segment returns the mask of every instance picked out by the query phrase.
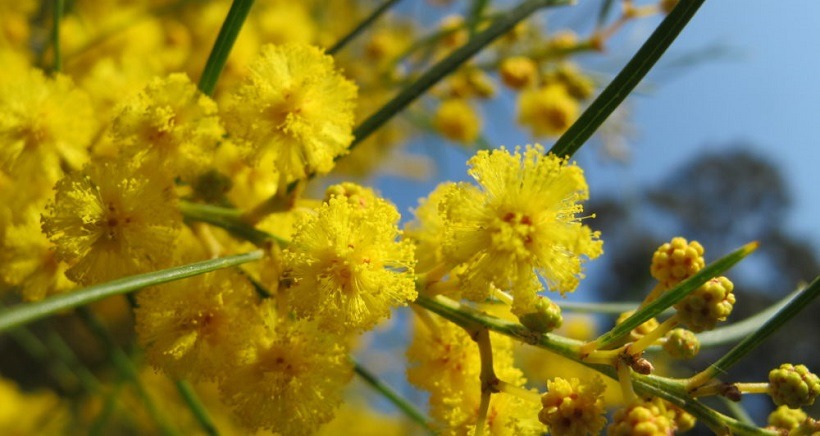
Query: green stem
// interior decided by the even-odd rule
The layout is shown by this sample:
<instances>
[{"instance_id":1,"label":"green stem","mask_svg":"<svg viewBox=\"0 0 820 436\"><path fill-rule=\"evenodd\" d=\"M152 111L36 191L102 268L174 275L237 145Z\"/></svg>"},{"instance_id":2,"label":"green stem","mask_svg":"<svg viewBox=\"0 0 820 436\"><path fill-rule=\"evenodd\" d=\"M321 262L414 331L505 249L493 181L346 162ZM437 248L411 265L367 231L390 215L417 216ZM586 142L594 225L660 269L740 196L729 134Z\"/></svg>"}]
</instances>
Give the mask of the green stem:
<instances>
[{"instance_id":1,"label":"green stem","mask_svg":"<svg viewBox=\"0 0 820 436\"><path fill-rule=\"evenodd\" d=\"M614 79L583 113L580 117L559 139L549 151L558 156L572 156L598 129L608 117L626 98L650 70L677 37L705 0L684 0L667 16L656 30Z\"/></svg>"},{"instance_id":2,"label":"green stem","mask_svg":"<svg viewBox=\"0 0 820 436\"><path fill-rule=\"evenodd\" d=\"M209 96L213 95L218 79L224 67L231 50L255 0L234 0L218 35L205 66L199 84L200 91Z\"/></svg>"},{"instance_id":3,"label":"green stem","mask_svg":"<svg viewBox=\"0 0 820 436\"><path fill-rule=\"evenodd\" d=\"M180 395L196 419L202 429L207 435L214 436L218 436L219 432L214 423L207 410L188 381L183 380L179 380L174 383Z\"/></svg>"},{"instance_id":4,"label":"green stem","mask_svg":"<svg viewBox=\"0 0 820 436\"><path fill-rule=\"evenodd\" d=\"M687 389L691 391L704 384L713 378L725 373L741 359L755 348L779 328L803 309L812 303L820 294L820 275L813 280L809 286L785 305L772 317L761 326L753 333L745 338L722 357L712 364L708 368L691 378L687 384Z\"/></svg>"},{"instance_id":5,"label":"green stem","mask_svg":"<svg viewBox=\"0 0 820 436\"><path fill-rule=\"evenodd\" d=\"M89 329L102 343L114 366L120 376L130 381L136 390L146 410L151 418L157 424L158 428L163 435L175 435L177 433L156 406L139 378L139 375L132 361L127 355L117 344L106 327L101 321L91 310L86 307L81 307L77 309L76 313Z\"/></svg>"},{"instance_id":6,"label":"green stem","mask_svg":"<svg viewBox=\"0 0 820 436\"><path fill-rule=\"evenodd\" d=\"M113 295L129 293L146 287L174 281L220 269L226 268L261 259L264 251L257 250L252 252L198 262L148 273L131 276L57 295L37 302L17 305L5 310L0 311L0 333L12 328L46 317L55 313L85 305Z\"/></svg>"},{"instance_id":7,"label":"green stem","mask_svg":"<svg viewBox=\"0 0 820 436\"><path fill-rule=\"evenodd\" d=\"M241 238L260 246L264 246L272 241L283 247L287 245L287 241L280 237L257 229L243 220L241 211L231 208L227 208L204 204L181 201L179 204L180 211L187 220L203 222L220 227Z\"/></svg>"},{"instance_id":8,"label":"green stem","mask_svg":"<svg viewBox=\"0 0 820 436\"><path fill-rule=\"evenodd\" d=\"M513 28L517 24L539 9L549 6L569 4L573 0L527 0L507 13L502 15L483 31L478 33L466 44L456 50L432 67L414 82L400 91L397 95L376 112L363 121L354 131L354 139L350 146L350 150L354 148L398 113L414 101L451 72L455 70L490 43Z\"/></svg>"},{"instance_id":9,"label":"green stem","mask_svg":"<svg viewBox=\"0 0 820 436\"><path fill-rule=\"evenodd\" d=\"M372 387L386 398L407 416L418 424L430 434L435 434L429 424L430 420L412 404L403 398L389 386L385 384L374 374L365 368L351 357L356 374Z\"/></svg>"},{"instance_id":10,"label":"green stem","mask_svg":"<svg viewBox=\"0 0 820 436\"><path fill-rule=\"evenodd\" d=\"M53 358L47 346L33 333L24 327L19 327L10 330L8 332L11 337L23 350L27 354L46 370L60 386L60 387L69 393L76 386L75 379L79 379L63 361Z\"/></svg>"},{"instance_id":11,"label":"green stem","mask_svg":"<svg viewBox=\"0 0 820 436\"><path fill-rule=\"evenodd\" d=\"M54 54L54 60L53 71L58 72L62 71L62 53L60 39L60 35L61 21L64 14L65 0L54 0L53 20L52 41L52 46Z\"/></svg>"},{"instance_id":12,"label":"green stem","mask_svg":"<svg viewBox=\"0 0 820 436\"><path fill-rule=\"evenodd\" d=\"M327 54L334 55L366 29L399 0L386 0L367 17L362 21L351 31L334 44L331 48L327 50Z\"/></svg>"},{"instance_id":13,"label":"green stem","mask_svg":"<svg viewBox=\"0 0 820 436\"><path fill-rule=\"evenodd\" d=\"M613 366L591 364L581 359L579 351L582 342L549 333L545 334L534 333L522 325L491 316L442 296L430 297L422 295L416 300L416 304L433 312L466 329L474 329L477 325L531 345L548 350L591 368L613 379L619 379ZM777 433L749 425L719 413L687 395L683 381L650 375L643 375L632 373L634 387L640 394L658 396L684 409L714 429L729 429L735 434L776 436Z\"/></svg>"}]
</instances>

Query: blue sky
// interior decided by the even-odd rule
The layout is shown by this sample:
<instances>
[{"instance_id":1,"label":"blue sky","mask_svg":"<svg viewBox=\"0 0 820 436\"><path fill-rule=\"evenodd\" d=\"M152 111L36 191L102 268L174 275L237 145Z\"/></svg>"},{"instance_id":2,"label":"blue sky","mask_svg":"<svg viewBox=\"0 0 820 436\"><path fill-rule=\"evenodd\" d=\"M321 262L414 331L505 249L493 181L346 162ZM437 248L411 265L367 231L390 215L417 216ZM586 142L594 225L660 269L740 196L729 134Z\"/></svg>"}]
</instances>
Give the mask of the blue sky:
<instances>
[{"instance_id":1,"label":"blue sky","mask_svg":"<svg viewBox=\"0 0 820 436\"><path fill-rule=\"evenodd\" d=\"M817 128L820 124L820 27L816 24L820 13L820 2L808 1L708 0L666 55L667 60L708 47L724 46L726 55L690 66L674 75L658 74L649 76L651 91L631 98L632 116L638 135L631 143L634 158L629 166L596 165L588 171L593 192L606 190L612 180L623 180L634 184L655 182L677 165L704 151L740 140L754 144L754 150L779 165L793 194L793 208L786 226L791 232L820 246L820 229L817 224L820 207L817 164L820 160ZM624 36L626 44L617 48L617 54L626 60L655 27L657 20L646 20L630 28ZM590 150L582 150L578 157L595 165L595 160L589 158Z\"/></svg>"}]
</instances>

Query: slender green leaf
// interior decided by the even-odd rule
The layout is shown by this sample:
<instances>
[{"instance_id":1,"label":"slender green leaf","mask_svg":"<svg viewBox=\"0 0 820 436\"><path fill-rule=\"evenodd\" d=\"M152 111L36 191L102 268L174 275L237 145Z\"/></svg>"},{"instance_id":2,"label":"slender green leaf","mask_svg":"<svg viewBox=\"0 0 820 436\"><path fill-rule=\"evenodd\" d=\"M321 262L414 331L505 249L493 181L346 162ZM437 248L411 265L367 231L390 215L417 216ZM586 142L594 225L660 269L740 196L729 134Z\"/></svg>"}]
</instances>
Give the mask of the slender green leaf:
<instances>
[{"instance_id":1,"label":"slender green leaf","mask_svg":"<svg viewBox=\"0 0 820 436\"><path fill-rule=\"evenodd\" d=\"M358 376L364 380L368 384L385 397L407 416L419 425L430 434L435 434L430 426L430 419L427 417L411 403L402 397L389 386L385 384L374 374L362 366L356 361L351 358L354 365L354 370Z\"/></svg>"},{"instance_id":2,"label":"slender green leaf","mask_svg":"<svg viewBox=\"0 0 820 436\"><path fill-rule=\"evenodd\" d=\"M189 277L220 269L226 268L261 259L264 254L260 249L252 252L199 262L187 265L122 278L105 283L84 288L64 294L56 295L38 302L22 304L0 311L0 332L40 319L61 311L82 306L110 296L132 292L143 288Z\"/></svg>"},{"instance_id":3,"label":"slender green leaf","mask_svg":"<svg viewBox=\"0 0 820 436\"><path fill-rule=\"evenodd\" d=\"M180 395L196 419L203 431L210 436L218 436L219 432L214 423L207 410L188 381L182 380L177 380L175 384Z\"/></svg>"},{"instance_id":4,"label":"slender green leaf","mask_svg":"<svg viewBox=\"0 0 820 436\"><path fill-rule=\"evenodd\" d=\"M769 319L792 299L803 290L799 288L778 302L758 313L741 321L714 330L701 333L697 335L702 348L717 346L743 339L756 331L765 321Z\"/></svg>"},{"instance_id":5,"label":"slender green leaf","mask_svg":"<svg viewBox=\"0 0 820 436\"><path fill-rule=\"evenodd\" d=\"M686 0L680 2L676 8L667 16L656 30L615 78L583 113L580 117L559 139L549 151L558 156L572 156L598 129L608 117L624 100L641 81L676 38L705 0Z\"/></svg>"},{"instance_id":6,"label":"slender green leaf","mask_svg":"<svg viewBox=\"0 0 820 436\"><path fill-rule=\"evenodd\" d=\"M200 91L207 95L213 95L218 79L224 67L231 50L255 0L234 0L223 24L207 61L199 83L199 87Z\"/></svg>"},{"instance_id":7,"label":"slender green leaf","mask_svg":"<svg viewBox=\"0 0 820 436\"><path fill-rule=\"evenodd\" d=\"M328 54L333 55L339 51L362 32L365 30L383 14L389 10L392 6L398 2L398 0L386 0L379 6L368 16L363 20L352 30L338 41L329 49L327 51Z\"/></svg>"},{"instance_id":8,"label":"slender green leaf","mask_svg":"<svg viewBox=\"0 0 820 436\"><path fill-rule=\"evenodd\" d=\"M720 275L745 257L757 248L758 243L750 243L716 261L704 268L696 274L664 293L658 298L637 311L632 315L596 340L598 347L603 348L617 341L628 334L635 328L654 317L681 300L709 280Z\"/></svg>"},{"instance_id":9,"label":"slender green leaf","mask_svg":"<svg viewBox=\"0 0 820 436\"><path fill-rule=\"evenodd\" d=\"M820 275L812 281L809 286L777 311L775 315L763 324L757 331L746 337L725 355L709 366L714 374L723 374L784 324L813 302L820 294Z\"/></svg>"},{"instance_id":10,"label":"slender green leaf","mask_svg":"<svg viewBox=\"0 0 820 436\"><path fill-rule=\"evenodd\" d=\"M626 312L635 310L640 306L640 302L599 303L593 302L572 302L554 301L561 309L563 311L568 311L580 313L591 313L612 314L617 315Z\"/></svg>"},{"instance_id":11,"label":"slender green leaf","mask_svg":"<svg viewBox=\"0 0 820 436\"><path fill-rule=\"evenodd\" d=\"M498 18L486 29L478 33L466 44L456 50L432 67L414 82L400 91L397 95L377 111L362 122L354 131L354 139L349 148L352 149L368 137L394 116L405 108L451 72L455 70L490 43L513 28L517 24L539 9L545 7L569 4L573 0L528 0Z\"/></svg>"}]
</instances>

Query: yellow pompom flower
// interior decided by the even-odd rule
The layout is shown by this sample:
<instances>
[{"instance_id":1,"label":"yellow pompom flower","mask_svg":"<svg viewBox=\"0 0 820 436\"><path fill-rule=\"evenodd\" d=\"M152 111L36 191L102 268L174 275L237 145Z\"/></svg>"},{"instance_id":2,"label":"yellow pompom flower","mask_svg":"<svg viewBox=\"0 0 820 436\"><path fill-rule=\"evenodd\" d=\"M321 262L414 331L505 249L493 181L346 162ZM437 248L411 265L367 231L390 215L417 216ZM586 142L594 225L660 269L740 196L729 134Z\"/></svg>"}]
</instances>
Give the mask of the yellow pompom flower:
<instances>
[{"instance_id":1,"label":"yellow pompom flower","mask_svg":"<svg viewBox=\"0 0 820 436\"><path fill-rule=\"evenodd\" d=\"M18 77L3 81L0 92L0 169L13 177L24 178L34 183L51 186L62 174L62 166L78 170L88 158L87 149L97 127L91 103L85 93L76 88L68 77L59 74L52 78L47 78L41 71L32 69Z\"/></svg>"},{"instance_id":2,"label":"yellow pompom flower","mask_svg":"<svg viewBox=\"0 0 820 436\"><path fill-rule=\"evenodd\" d=\"M417 261L416 271L420 273L426 272L440 264L443 260L443 255L441 249L443 237L444 222L438 208L446 195L456 184L449 182L439 184L425 199L421 199L418 207L414 210L415 220L411 221L405 226L404 233L405 237L415 243L416 247L415 253Z\"/></svg>"},{"instance_id":3,"label":"yellow pompom flower","mask_svg":"<svg viewBox=\"0 0 820 436\"><path fill-rule=\"evenodd\" d=\"M285 268L285 281L291 285L286 291L288 302L299 317L317 319L323 328L335 331L367 330L383 319L389 317L391 308L412 301L416 296L413 274L413 245L408 241L397 241L399 214L393 205L384 200L373 197L374 203L364 205L345 196L333 196L313 214L307 216L297 225L293 239L284 254Z\"/></svg>"},{"instance_id":4,"label":"yellow pompom flower","mask_svg":"<svg viewBox=\"0 0 820 436\"><path fill-rule=\"evenodd\" d=\"M477 139L481 129L481 119L475 110L465 99L453 98L443 101L436 111L433 121L435 128L446 138L455 141L465 143L471 143Z\"/></svg>"},{"instance_id":5,"label":"yellow pompom flower","mask_svg":"<svg viewBox=\"0 0 820 436\"><path fill-rule=\"evenodd\" d=\"M169 181L147 170L133 167L124 163L97 162L60 179L55 187L56 193L42 218L42 230L56 246L57 257L72 265L65 273L70 279L85 285L109 280L168 266L174 241L181 223L181 218L176 208L173 187Z\"/></svg>"},{"instance_id":6,"label":"yellow pompom flower","mask_svg":"<svg viewBox=\"0 0 820 436\"><path fill-rule=\"evenodd\" d=\"M246 364L240 365L227 372L220 386L223 400L236 414L240 423L249 429L268 429L283 436L311 434L322 424L331 420L342 399L342 390L351 378L353 373L343 338L317 330L313 323L281 320L274 333L266 343L257 346Z\"/></svg>"},{"instance_id":7,"label":"yellow pompom flower","mask_svg":"<svg viewBox=\"0 0 820 436\"><path fill-rule=\"evenodd\" d=\"M135 97L126 102L114 119L112 132L125 157L137 159L147 165L165 169L171 177L180 176L184 179L191 180L209 165L216 147L224 133L219 121L216 103L198 90L186 75L177 73L164 78L156 78Z\"/></svg>"},{"instance_id":8,"label":"yellow pompom flower","mask_svg":"<svg viewBox=\"0 0 820 436\"><path fill-rule=\"evenodd\" d=\"M284 182L288 183L313 173L324 174L332 169L336 157L347 153L347 148L353 139L354 103L357 87L334 69L334 60L315 47L301 44L286 44L281 46L267 45L263 47L259 56L250 66L249 75L228 99L224 111L224 119L230 135L252 147L252 160L273 158Z\"/></svg>"},{"instance_id":9,"label":"yellow pompom flower","mask_svg":"<svg viewBox=\"0 0 820 436\"><path fill-rule=\"evenodd\" d=\"M58 260L55 255L52 244L41 231L39 215L35 210L29 209L25 215L26 219L18 224L9 224L0 228L0 283L16 287L24 300L31 301L41 300L47 296L66 291L75 285L65 277L66 264Z\"/></svg>"},{"instance_id":10,"label":"yellow pompom flower","mask_svg":"<svg viewBox=\"0 0 820 436\"><path fill-rule=\"evenodd\" d=\"M516 90L525 88L535 83L538 75L538 65L531 58L523 56L513 56L503 60L499 68L500 76L504 84L511 88Z\"/></svg>"},{"instance_id":11,"label":"yellow pompom flower","mask_svg":"<svg viewBox=\"0 0 820 436\"><path fill-rule=\"evenodd\" d=\"M551 84L542 87L524 90L520 94L518 104L519 122L530 128L534 136L556 136L565 132L578 117L579 109L578 102L570 96L565 87L560 84Z\"/></svg>"},{"instance_id":12,"label":"yellow pompom flower","mask_svg":"<svg viewBox=\"0 0 820 436\"><path fill-rule=\"evenodd\" d=\"M443 255L448 263L465 267L458 277L465 282L465 296L478 302L488 297L490 285L511 292L515 298L514 313L526 313L540 288L538 277L545 279L550 289L563 293L574 291L582 275L582 258L595 258L603 252L599 233L590 230L577 215L583 210L580 202L588 198L588 190L581 168L552 155L545 155L542 145L534 145L511 153L507 150L481 151L469 161L471 176L480 184L480 188L464 183L454 185L440 206L444 221Z\"/></svg>"},{"instance_id":13,"label":"yellow pompom flower","mask_svg":"<svg viewBox=\"0 0 820 436\"><path fill-rule=\"evenodd\" d=\"M438 433L448 435L458 435L471 434L475 429L481 397L480 375L481 365L478 346L463 328L432 315L428 323L416 322L412 341L407 352L407 358L410 365L407 371L408 379L414 385L430 392L430 412L436 423ZM499 393L492 396L485 423L485 433L493 435L542 435L546 429L537 419L538 404L507 393ZM526 382L522 372L515 366L512 352L513 344L511 339L491 332L490 338L492 344L494 370L499 379L517 387L523 387Z\"/></svg>"},{"instance_id":14,"label":"yellow pompom flower","mask_svg":"<svg viewBox=\"0 0 820 436\"><path fill-rule=\"evenodd\" d=\"M251 347L258 338L266 336L265 321L270 315L268 305L260 305L254 290L248 281L236 272L224 270L178 281L141 291L137 296L138 306L135 312L136 328L141 346L145 349L148 360L154 367L177 379L217 379L223 377L239 360L243 348Z\"/></svg>"},{"instance_id":15,"label":"yellow pompom flower","mask_svg":"<svg viewBox=\"0 0 820 436\"><path fill-rule=\"evenodd\" d=\"M550 428L550 434L557 436L568 435L598 435L606 423L603 395L605 386L600 376L596 376L588 383L581 383L576 377L569 380L561 378L555 378L547 383L547 391L542 397L542 409L538 416L540 420Z\"/></svg>"}]
</instances>

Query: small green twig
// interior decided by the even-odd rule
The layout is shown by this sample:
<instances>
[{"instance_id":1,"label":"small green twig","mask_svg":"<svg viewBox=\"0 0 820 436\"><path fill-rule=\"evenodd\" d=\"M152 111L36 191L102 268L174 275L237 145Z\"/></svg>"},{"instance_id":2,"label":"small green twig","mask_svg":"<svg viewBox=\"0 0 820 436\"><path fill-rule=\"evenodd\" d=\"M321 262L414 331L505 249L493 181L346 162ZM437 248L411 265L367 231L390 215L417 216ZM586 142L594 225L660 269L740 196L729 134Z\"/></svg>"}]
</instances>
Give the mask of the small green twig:
<instances>
[{"instance_id":1,"label":"small green twig","mask_svg":"<svg viewBox=\"0 0 820 436\"><path fill-rule=\"evenodd\" d=\"M383 14L387 11L400 0L386 0L379 6L368 16L363 20L352 30L337 41L332 47L327 50L327 54L334 55L362 32L365 30Z\"/></svg>"},{"instance_id":2,"label":"small green twig","mask_svg":"<svg viewBox=\"0 0 820 436\"><path fill-rule=\"evenodd\" d=\"M389 386L385 384L375 375L365 368L351 357L351 360L354 366L354 370L359 377L381 394L412 420L418 424L430 434L434 434L433 430L430 426L430 419L427 417L412 404L402 397Z\"/></svg>"},{"instance_id":3,"label":"small green twig","mask_svg":"<svg viewBox=\"0 0 820 436\"><path fill-rule=\"evenodd\" d=\"M242 212L236 209L184 201L179 202L180 211L187 220L194 221L203 222L214 225L229 231L229 232L258 246L265 246L272 241L283 247L286 246L288 241L278 236L257 229L253 226L242 219Z\"/></svg>"},{"instance_id":4,"label":"small green twig","mask_svg":"<svg viewBox=\"0 0 820 436\"><path fill-rule=\"evenodd\" d=\"M213 95L218 79L226 63L231 50L246 19L255 0L234 0L218 35L207 61L199 83L199 87L200 91L209 96Z\"/></svg>"},{"instance_id":5,"label":"small green twig","mask_svg":"<svg viewBox=\"0 0 820 436\"><path fill-rule=\"evenodd\" d=\"M120 348L106 327L101 321L91 310L86 307L81 307L77 309L76 313L94 335L103 345L110 358L112 363L120 376L128 380L133 385L145 408L148 413L157 425L161 433L165 435L174 435L178 433L169 423L166 417L162 414L153 401L141 381L138 373L133 363L126 353Z\"/></svg>"},{"instance_id":6,"label":"small green twig","mask_svg":"<svg viewBox=\"0 0 820 436\"><path fill-rule=\"evenodd\" d=\"M213 436L218 436L219 432L214 423L207 410L188 381L184 380L179 380L175 382L177 390L184 401L204 432L208 435Z\"/></svg>"}]
</instances>

